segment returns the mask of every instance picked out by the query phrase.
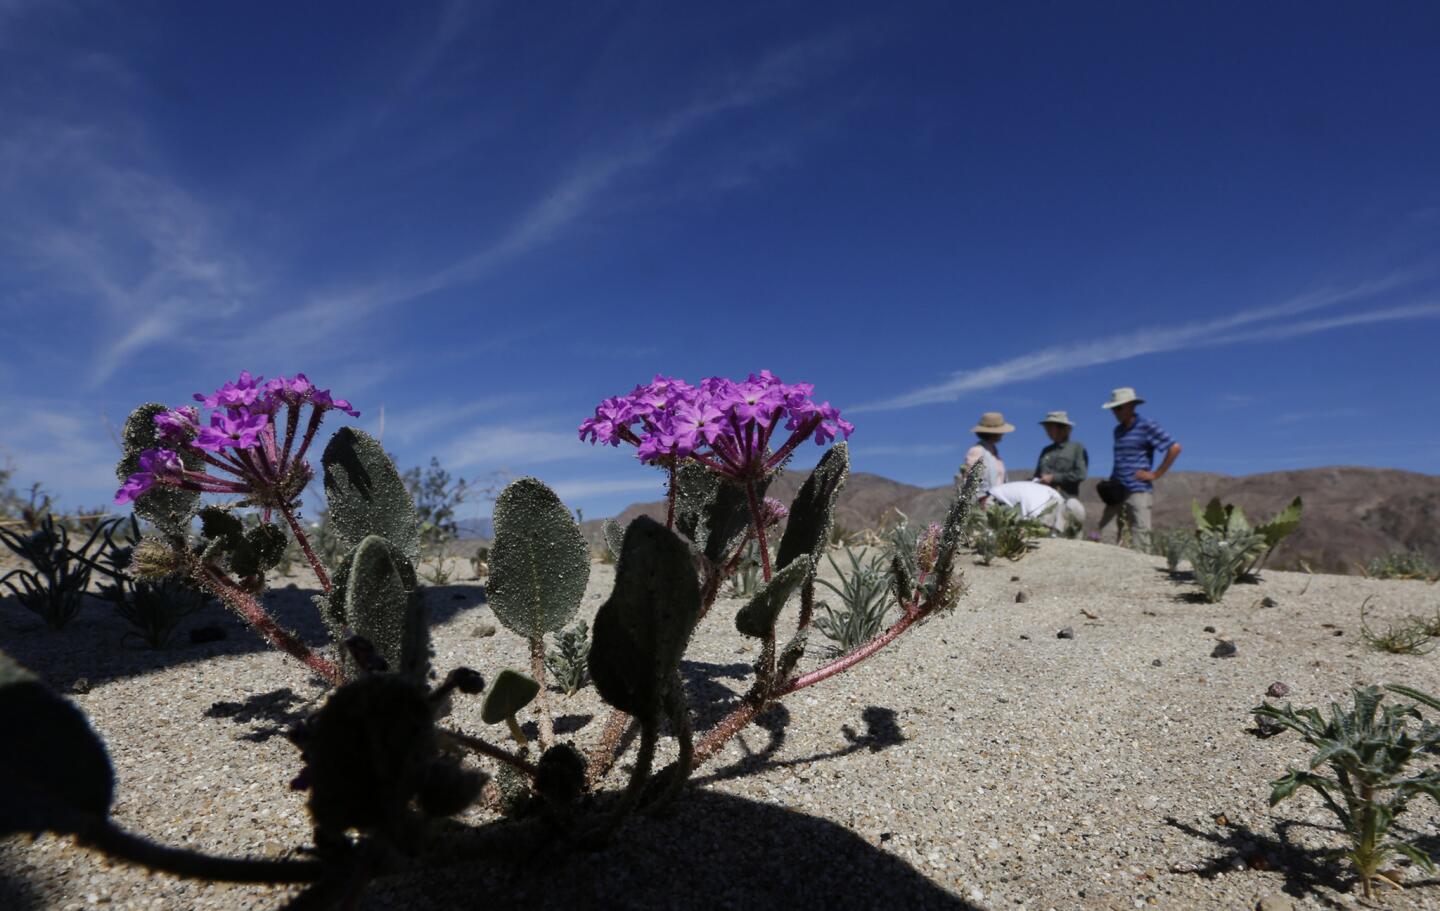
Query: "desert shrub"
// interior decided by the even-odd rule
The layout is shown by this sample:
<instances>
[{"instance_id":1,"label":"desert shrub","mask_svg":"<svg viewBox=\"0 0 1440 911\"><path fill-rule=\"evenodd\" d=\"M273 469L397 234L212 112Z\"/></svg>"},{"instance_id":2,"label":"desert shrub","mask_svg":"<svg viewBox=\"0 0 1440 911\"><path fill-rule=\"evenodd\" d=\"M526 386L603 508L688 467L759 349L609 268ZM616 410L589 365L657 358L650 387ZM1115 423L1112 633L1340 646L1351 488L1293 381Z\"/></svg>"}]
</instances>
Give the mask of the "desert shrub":
<instances>
[{"instance_id":1,"label":"desert shrub","mask_svg":"<svg viewBox=\"0 0 1440 911\"><path fill-rule=\"evenodd\" d=\"M482 545L477 547L470 560L475 579L483 580L489 575L489 567L490 547Z\"/></svg>"},{"instance_id":2,"label":"desert shrub","mask_svg":"<svg viewBox=\"0 0 1440 911\"><path fill-rule=\"evenodd\" d=\"M1206 602L1215 603L1221 601L1225 593L1245 573L1245 568L1253 558L1254 550L1262 540L1258 534L1242 533L1229 537L1221 532L1208 530L1197 533L1190 559L1196 583L1200 587Z\"/></svg>"},{"instance_id":3,"label":"desert shrub","mask_svg":"<svg viewBox=\"0 0 1440 911\"><path fill-rule=\"evenodd\" d=\"M1416 550L1393 552L1372 559L1364 568L1365 575L1372 578L1385 579L1430 580L1440 576L1440 568L1425 554Z\"/></svg>"},{"instance_id":4,"label":"desert shrub","mask_svg":"<svg viewBox=\"0 0 1440 911\"><path fill-rule=\"evenodd\" d=\"M828 552L825 557L837 574L838 584L825 579L816 579L819 584L828 588L839 597L840 610L832 609L826 601L820 604L821 614L814 619L815 628L835 643L830 649L835 654L847 653L872 639L883 629L892 598L892 577L886 555L873 552L863 564L854 550L846 546L845 553L850 565L848 571L842 569Z\"/></svg>"},{"instance_id":5,"label":"desert shrub","mask_svg":"<svg viewBox=\"0 0 1440 911\"><path fill-rule=\"evenodd\" d=\"M1292 796L1302 787L1313 789L1339 822L1351 844L1346 854L1359 878L1365 897L1370 898L1374 882L1381 881L1400 888L1383 869L1388 858L1402 854L1428 870L1434 870L1433 860L1419 841L1406 841L1390 835L1395 822L1416 797L1427 796L1440 803L1440 772L1432 758L1440 749L1440 727L1425 720L1416 704L1381 703L1387 694L1378 687L1364 687L1352 691L1352 708L1346 709L1332 702L1328 719L1317 709L1278 708L1266 703L1254 710L1256 715L1297 732L1315 751L1304 769L1292 769L1272 783L1271 807ZM1391 686L1384 688L1433 710L1440 710L1440 700L1407 687ZM1423 768L1411 767L1422 760Z\"/></svg>"},{"instance_id":6,"label":"desert shrub","mask_svg":"<svg viewBox=\"0 0 1440 911\"><path fill-rule=\"evenodd\" d=\"M428 845L426 819L457 815L478 798L489 772L462 766L456 753L470 751L495 766L501 806L522 812L538 807L549 830L583 843L607 836L635 810L659 811L681 794L692 772L767 709L854 666L957 602L961 592L954 564L979 476L972 471L939 527L890 564L899 617L861 649L800 672L813 613L816 565L827 545L836 499L850 469L846 444L831 445L799 490L773 550L767 535L785 512L762 492L798 445L810 438L823 446L851 429L830 406L813 404L808 385L788 386L766 372L742 384L715 377L696 387L660 377L627 396L607 399L580 431L594 441L632 444L670 480L666 523L638 517L619 535L614 587L595 617L586 664L599 696L615 711L588 756L556 741L548 700L546 635L565 629L583 598L591 562L574 516L551 490L533 477L512 482L496 499L488 594L497 621L529 644L530 674L502 668L489 684L475 671L457 667L430 688L424 606L415 596L420 523L407 489L377 440L346 427L333 434L322 455L329 522L346 549L337 566L322 565L294 511L311 468L303 459L325 413L352 408L300 376L263 382L246 374L201 400L215 417L203 423L199 409L144 405L126 423L121 493L159 532L136 545L132 563L143 579L180 571L242 615L261 635L336 685L321 707L292 734L305 764L293 786L307 790L314 860L243 861L160 848L119 829L108 818L114 786L104 748L78 713L0 655L0 722L27 763L0 769L0 805L20 812L0 815L0 837L16 830L84 833L86 842L122 859L195 876L255 882L313 882L294 906L356 902L376 859L417 855ZM760 642L751 687L742 699L727 702L710 730L696 734L679 667L695 625L713 605L751 539L759 558L761 583L733 617L737 631ZM286 540L268 521L248 530L232 511L236 505L276 513L293 532L324 593L316 605L341 645L341 662L319 657L266 613L258 598ZM514 747L441 725L456 694L483 694L482 722L505 726ZM638 728L638 750L624 790L607 800L581 800L613 765L629 728ZM37 784L29 776L51 756L85 757L85 769ZM672 762L657 774L652 770L662 729L679 743ZM787 642L776 627L788 599L798 596L801 608ZM492 849L495 839L456 839L445 856ZM235 497L227 507L200 505L204 493ZM522 711L538 724L534 744L520 721ZM217 451L236 470L217 475ZM578 630L558 636L560 643L585 639ZM780 426L790 435L772 446L771 433Z\"/></svg>"},{"instance_id":7,"label":"desert shrub","mask_svg":"<svg viewBox=\"0 0 1440 911\"><path fill-rule=\"evenodd\" d=\"M584 621L580 621L574 627L554 633L555 647L546 655L546 666L568 697L574 695L588 683L588 659L590 648L588 627Z\"/></svg>"},{"instance_id":8,"label":"desert shrub","mask_svg":"<svg viewBox=\"0 0 1440 911\"><path fill-rule=\"evenodd\" d=\"M38 529L27 534L0 526L0 543L30 564L30 569L15 569L0 578L0 584L10 591L24 607L41 617L51 629L60 630L73 618L80 608L91 577L90 553L100 536L99 532L92 533L81 548L71 549L70 530L47 513L40 521Z\"/></svg>"}]
</instances>

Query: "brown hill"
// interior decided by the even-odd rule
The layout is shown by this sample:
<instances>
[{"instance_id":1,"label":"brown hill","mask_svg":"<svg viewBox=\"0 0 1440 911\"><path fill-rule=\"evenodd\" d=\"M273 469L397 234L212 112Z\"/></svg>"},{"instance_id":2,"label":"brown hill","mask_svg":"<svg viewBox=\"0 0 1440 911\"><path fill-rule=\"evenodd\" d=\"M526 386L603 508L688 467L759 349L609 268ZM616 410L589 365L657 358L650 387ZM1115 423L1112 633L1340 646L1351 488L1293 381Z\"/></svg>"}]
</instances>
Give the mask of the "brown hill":
<instances>
[{"instance_id":1,"label":"brown hill","mask_svg":"<svg viewBox=\"0 0 1440 911\"><path fill-rule=\"evenodd\" d=\"M1349 573L1370 559L1393 551L1418 550L1440 562L1440 476L1387 469L1355 467L1333 467L1266 473L1239 477L1199 472L1172 472L1158 484L1153 520L1157 529L1192 527L1191 501L1204 503L1214 496L1239 504L1255 523L1271 517L1298 495L1304 500L1304 514L1300 529L1279 547L1270 564L1277 569L1300 568L1302 562L1317 571ZM837 506L837 523L850 530L878 527L893 507L903 511L915 524L940 520L953 493L950 485L927 489L867 473L852 473ZM774 482L769 493L787 504L805 478L805 473L787 472ZM1081 488L1087 511L1086 532L1096 530L1102 510L1093 479ZM618 518L625 522L642 513L663 519L663 501L630 505ZM587 536L599 541L600 519L585 522ZM1029 471L1015 471L1011 479L1028 478Z\"/></svg>"}]
</instances>

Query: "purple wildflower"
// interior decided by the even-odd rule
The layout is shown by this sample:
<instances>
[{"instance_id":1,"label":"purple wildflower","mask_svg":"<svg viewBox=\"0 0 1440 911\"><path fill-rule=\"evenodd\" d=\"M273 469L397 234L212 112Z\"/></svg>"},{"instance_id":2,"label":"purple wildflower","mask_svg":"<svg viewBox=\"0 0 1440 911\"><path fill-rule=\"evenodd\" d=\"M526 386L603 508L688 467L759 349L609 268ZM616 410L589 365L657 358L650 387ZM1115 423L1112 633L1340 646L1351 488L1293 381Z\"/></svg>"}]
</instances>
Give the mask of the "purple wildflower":
<instances>
[{"instance_id":1,"label":"purple wildflower","mask_svg":"<svg viewBox=\"0 0 1440 911\"><path fill-rule=\"evenodd\" d=\"M360 417L360 412L352 407L349 401L342 399L334 399L329 390L314 390L310 396L310 400L317 410L322 412L333 408L341 411L352 417Z\"/></svg>"},{"instance_id":2,"label":"purple wildflower","mask_svg":"<svg viewBox=\"0 0 1440 911\"><path fill-rule=\"evenodd\" d=\"M160 440L181 442L191 439L198 432L199 410L192 406L186 406L155 415L154 420Z\"/></svg>"},{"instance_id":3,"label":"purple wildflower","mask_svg":"<svg viewBox=\"0 0 1440 911\"><path fill-rule=\"evenodd\" d=\"M269 424L269 417L264 413L252 413L245 409L233 408L224 413L218 411L211 413L210 426L199 429L195 442L197 448L219 453L227 448L248 449L254 447L259 440L261 433Z\"/></svg>"}]
</instances>

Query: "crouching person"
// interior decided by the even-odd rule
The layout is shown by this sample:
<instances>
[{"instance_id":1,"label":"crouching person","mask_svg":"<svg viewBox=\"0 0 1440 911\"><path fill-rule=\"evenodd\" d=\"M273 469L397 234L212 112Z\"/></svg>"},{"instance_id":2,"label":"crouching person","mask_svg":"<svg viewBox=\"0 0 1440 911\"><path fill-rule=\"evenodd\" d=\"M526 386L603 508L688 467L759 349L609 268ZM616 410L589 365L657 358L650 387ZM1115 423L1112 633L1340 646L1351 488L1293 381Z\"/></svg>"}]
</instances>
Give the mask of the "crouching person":
<instances>
[{"instance_id":1,"label":"crouching person","mask_svg":"<svg viewBox=\"0 0 1440 911\"><path fill-rule=\"evenodd\" d=\"M1083 521L1083 509L1077 500L1068 500L1056 489L1035 481L1018 481L1001 484L991 488L990 499L992 503L1018 508L1022 518L1041 522L1057 534L1064 534L1070 523ZM1076 518L1075 508L1079 507L1080 519ZM1074 502L1074 508L1068 505Z\"/></svg>"}]
</instances>

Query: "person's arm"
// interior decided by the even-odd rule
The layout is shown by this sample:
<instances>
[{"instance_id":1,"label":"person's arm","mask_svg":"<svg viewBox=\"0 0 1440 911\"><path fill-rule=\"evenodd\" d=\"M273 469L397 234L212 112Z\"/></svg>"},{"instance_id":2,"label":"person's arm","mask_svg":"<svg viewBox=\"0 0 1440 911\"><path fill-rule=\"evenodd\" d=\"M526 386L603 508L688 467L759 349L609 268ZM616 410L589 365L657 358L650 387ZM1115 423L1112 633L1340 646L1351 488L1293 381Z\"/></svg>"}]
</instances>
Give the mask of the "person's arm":
<instances>
[{"instance_id":1,"label":"person's arm","mask_svg":"<svg viewBox=\"0 0 1440 911\"><path fill-rule=\"evenodd\" d=\"M1151 482L1158 479L1166 474L1178 457L1182 449L1178 442L1173 442L1168 449L1160 466L1154 471L1138 470L1134 476L1137 480Z\"/></svg>"}]
</instances>

